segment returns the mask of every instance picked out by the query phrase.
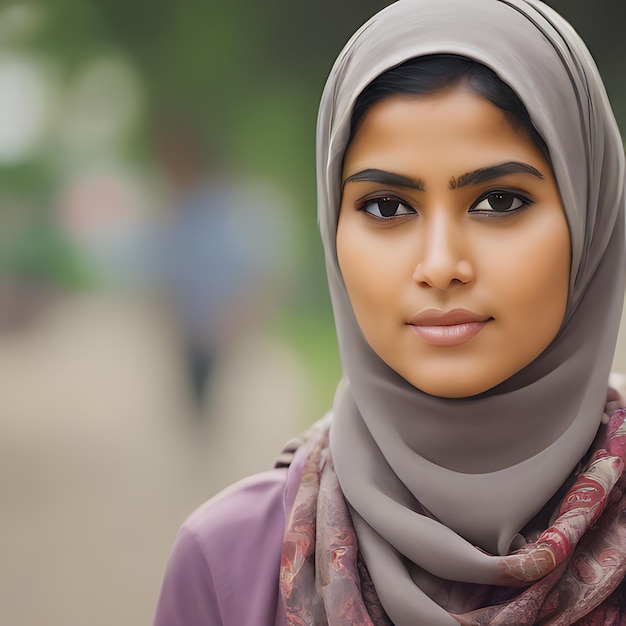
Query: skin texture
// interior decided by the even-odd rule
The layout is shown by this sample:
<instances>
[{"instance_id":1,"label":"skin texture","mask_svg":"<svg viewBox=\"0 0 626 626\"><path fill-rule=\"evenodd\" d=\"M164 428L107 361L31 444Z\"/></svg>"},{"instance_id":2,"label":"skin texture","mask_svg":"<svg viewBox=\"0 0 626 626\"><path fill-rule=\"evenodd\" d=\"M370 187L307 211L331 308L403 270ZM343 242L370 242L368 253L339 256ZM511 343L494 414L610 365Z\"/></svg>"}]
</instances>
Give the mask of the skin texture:
<instances>
[{"instance_id":1,"label":"skin texture","mask_svg":"<svg viewBox=\"0 0 626 626\"><path fill-rule=\"evenodd\" d=\"M533 361L558 334L566 308L570 267L570 237L557 186L549 165L523 130L513 126L502 111L486 100L461 86L428 96L393 95L379 102L366 114L344 157L344 185L337 232L337 257L354 312L363 335L380 358L415 387L431 395L450 398L473 396L491 389ZM522 164L489 171L487 176L464 176L471 172L511 163ZM437 317L460 308L450 319ZM427 319L411 323L419 314Z\"/></svg>"}]
</instances>

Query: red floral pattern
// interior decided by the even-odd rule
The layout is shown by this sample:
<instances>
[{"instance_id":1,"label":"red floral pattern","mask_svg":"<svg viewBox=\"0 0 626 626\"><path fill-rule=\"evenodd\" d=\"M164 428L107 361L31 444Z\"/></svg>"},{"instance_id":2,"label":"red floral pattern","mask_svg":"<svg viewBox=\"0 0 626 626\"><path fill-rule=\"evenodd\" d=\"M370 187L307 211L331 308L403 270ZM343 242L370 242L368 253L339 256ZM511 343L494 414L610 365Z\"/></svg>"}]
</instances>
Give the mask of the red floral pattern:
<instances>
[{"instance_id":1,"label":"red floral pattern","mask_svg":"<svg viewBox=\"0 0 626 626\"><path fill-rule=\"evenodd\" d=\"M626 409L618 409L611 416L604 439L563 499L556 521L533 542L506 557L493 556L499 584L491 587L464 583L468 595L479 599L479 608L462 614L450 614L462 625L516 625L533 624L557 626L626 626L626 474L623 470L626 459ZM391 622L379 602L365 565L359 557L356 534L335 474L328 447L328 426L327 421L311 433L307 442L308 452L300 486L287 524L282 554L280 587L290 625L340 626L357 624L361 626L390 626Z\"/></svg>"}]
</instances>

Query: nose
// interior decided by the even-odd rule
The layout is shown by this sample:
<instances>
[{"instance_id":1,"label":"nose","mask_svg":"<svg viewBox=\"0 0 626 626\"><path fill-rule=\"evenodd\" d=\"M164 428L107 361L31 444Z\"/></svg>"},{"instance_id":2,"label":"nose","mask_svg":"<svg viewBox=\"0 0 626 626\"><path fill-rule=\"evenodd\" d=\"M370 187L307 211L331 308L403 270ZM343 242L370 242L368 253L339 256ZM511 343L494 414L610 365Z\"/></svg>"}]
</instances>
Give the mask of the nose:
<instances>
[{"instance_id":1,"label":"nose","mask_svg":"<svg viewBox=\"0 0 626 626\"><path fill-rule=\"evenodd\" d=\"M418 261L415 267L412 278L420 286L429 287L440 290L445 290L456 284L466 284L472 282L475 277L474 265L471 261L466 233L463 232L463 225L456 222L452 217L440 215L424 222L418 247Z\"/></svg>"}]
</instances>

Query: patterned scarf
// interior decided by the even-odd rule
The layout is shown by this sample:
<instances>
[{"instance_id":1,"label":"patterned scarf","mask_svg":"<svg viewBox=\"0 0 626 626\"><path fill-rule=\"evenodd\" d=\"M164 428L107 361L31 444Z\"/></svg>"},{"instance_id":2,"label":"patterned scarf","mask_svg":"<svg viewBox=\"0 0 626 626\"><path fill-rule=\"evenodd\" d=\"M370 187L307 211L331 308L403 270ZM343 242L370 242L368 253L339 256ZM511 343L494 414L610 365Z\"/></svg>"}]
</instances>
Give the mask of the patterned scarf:
<instances>
[{"instance_id":1,"label":"patterned scarf","mask_svg":"<svg viewBox=\"0 0 626 626\"><path fill-rule=\"evenodd\" d=\"M449 615L462 625L512 625L537 624L591 626L626 626L626 471L626 409L616 409L607 425L602 427L595 444L576 475L574 482L560 502L556 518L548 528L522 548L506 556L492 556L498 560L499 578L495 586L438 580L439 585L447 583L449 597L462 595L467 612ZM349 510L338 483L328 445L329 423L326 419L311 430L302 450L306 455L301 481L292 510L288 515L281 563L280 588L290 625L341 626L388 626L392 623L381 606L365 565L359 555L356 536Z\"/></svg>"}]
</instances>

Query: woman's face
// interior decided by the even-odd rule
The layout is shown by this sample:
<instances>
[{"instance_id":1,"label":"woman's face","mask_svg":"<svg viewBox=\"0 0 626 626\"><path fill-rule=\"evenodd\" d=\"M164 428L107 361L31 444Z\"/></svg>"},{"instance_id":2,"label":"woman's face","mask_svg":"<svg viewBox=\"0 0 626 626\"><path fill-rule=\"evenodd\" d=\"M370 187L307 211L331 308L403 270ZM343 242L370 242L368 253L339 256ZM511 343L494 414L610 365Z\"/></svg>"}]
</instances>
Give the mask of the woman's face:
<instances>
[{"instance_id":1,"label":"woman's face","mask_svg":"<svg viewBox=\"0 0 626 626\"><path fill-rule=\"evenodd\" d=\"M570 267L570 237L557 186L548 162L522 129L514 128L500 109L466 89L459 87L428 96L391 96L377 103L365 116L344 157L342 198L337 233L337 251L339 264L356 318L367 341L382 360L418 389L432 395L452 398L473 396L494 387L533 361L550 343L559 330L566 308Z\"/></svg>"}]
</instances>

